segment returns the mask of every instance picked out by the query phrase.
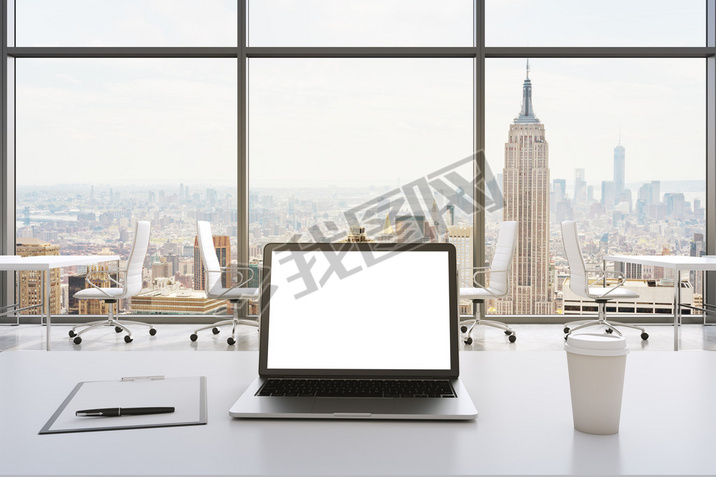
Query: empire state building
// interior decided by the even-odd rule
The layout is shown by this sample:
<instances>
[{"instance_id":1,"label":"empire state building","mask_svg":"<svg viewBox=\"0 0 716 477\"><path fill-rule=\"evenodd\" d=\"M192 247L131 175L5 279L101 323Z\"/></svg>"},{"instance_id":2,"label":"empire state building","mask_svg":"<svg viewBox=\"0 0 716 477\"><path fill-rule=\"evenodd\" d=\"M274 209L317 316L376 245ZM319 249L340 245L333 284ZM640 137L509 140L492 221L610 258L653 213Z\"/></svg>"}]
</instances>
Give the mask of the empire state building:
<instances>
[{"instance_id":1,"label":"empire state building","mask_svg":"<svg viewBox=\"0 0 716 477\"><path fill-rule=\"evenodd\" d=\"M549 237L550 203L549 186L550 182L549 155L544 126L534 114L532 99L532 86L529 76L529 61L526 78L523 84L523 96L521 112L510 126L508 141L505 145L505 163L503 171L503 190L505 205L503 212L504 221L518 221L518 237L509 280L510 294L497 302L498 314L552 314L554 310L549 275Z\"/></svg>"}]
</instances>

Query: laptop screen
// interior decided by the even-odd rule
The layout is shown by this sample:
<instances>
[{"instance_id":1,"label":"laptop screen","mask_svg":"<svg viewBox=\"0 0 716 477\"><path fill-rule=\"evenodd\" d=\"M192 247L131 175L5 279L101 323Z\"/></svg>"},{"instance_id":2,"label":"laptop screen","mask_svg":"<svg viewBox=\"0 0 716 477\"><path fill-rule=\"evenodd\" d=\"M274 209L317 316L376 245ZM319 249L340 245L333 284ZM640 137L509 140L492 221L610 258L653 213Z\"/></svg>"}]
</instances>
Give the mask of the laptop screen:
<instances>
[{"instance_id":1,"label":"laptop screen","mask_svg":"<svg viewBox=\"0 0 716 477\"><path fill-rule=\"evenodd\" d=\"M455 248L450 244L268 244L265 251L265 262L271 292L262 294L261 329L261 374L391 374L410 375L414 374L449 375L457 371L456 346L457 307L455 275Z\"/></svg>"}]
</instances>

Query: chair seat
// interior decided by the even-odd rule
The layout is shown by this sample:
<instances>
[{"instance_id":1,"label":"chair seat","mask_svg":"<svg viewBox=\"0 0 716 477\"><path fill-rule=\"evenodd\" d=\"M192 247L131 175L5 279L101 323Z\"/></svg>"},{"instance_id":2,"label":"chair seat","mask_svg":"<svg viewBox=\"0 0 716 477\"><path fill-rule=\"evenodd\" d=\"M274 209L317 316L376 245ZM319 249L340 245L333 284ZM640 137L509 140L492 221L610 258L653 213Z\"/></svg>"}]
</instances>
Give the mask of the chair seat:
<instances>
[{"instance_id":1,"label":"chair seat","mask_svg":"<svg viewBox=\"0 0 716 477\"><path fill-rule=\"evenodd\" d=\"M637 298L640 296L638 294L631 290L623 288L617 288L612 291L602 298L607 300L628 299ZM611 289L613 289L609 287L589 287L589 297L593 299L600 299L602 295Z\"/></svg>"},{"instance_id":2,"label":"chair seat","mask_svg":"<svg viewBox=\"0 0 716 477\"><path fill-rule=\"evenodd\" d=\"M259 296L259 288L224 288L218 287L212 290L208 295L211 298L217 299L236 300L257 299Z\"/></svg>"},{"instance_id":3,"label":"chair seat","mask_svg":"<svg viewBox=\"0 0 716 477\"><path fill-rule=\"evenodd\" d=\"M79 291L74 294L74 297L80 299L115 299L124 298L126 295L126 290L123 288L88 288Z\"/></svg>"},{"instance_id":4,"label":"chair seat","mask_svg":"<svg viewBox=\"0 0 716 477\"><path fill-rule=\"evenodd\" d=\"M494 290L488 287L486 288L480 288L466 287L459 289L459 294L461 299L488 299L503 296L504 294L496 290Z\"/></svg>"}]
</instances>

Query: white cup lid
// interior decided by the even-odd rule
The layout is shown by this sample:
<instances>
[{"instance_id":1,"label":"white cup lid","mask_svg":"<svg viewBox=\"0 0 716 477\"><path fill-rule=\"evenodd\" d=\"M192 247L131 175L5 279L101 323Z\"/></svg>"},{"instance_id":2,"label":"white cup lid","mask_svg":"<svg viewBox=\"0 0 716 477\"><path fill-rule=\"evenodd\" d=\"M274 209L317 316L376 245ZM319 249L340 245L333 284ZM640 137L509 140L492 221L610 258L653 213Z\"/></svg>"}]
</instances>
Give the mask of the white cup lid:
<instances>
[{"instance_id":1,"label":"white cup lid","mask_svg":"<svg viewBox=\"0 0 716 477\"><path fill-rule=\"evenodd\" d=\"M570 353L593 356L620 356L625 355L629 352L625 338L617 335L589 333L580 333L569 335L565 346L565 350Z\"/></svg>"}]
</instances>

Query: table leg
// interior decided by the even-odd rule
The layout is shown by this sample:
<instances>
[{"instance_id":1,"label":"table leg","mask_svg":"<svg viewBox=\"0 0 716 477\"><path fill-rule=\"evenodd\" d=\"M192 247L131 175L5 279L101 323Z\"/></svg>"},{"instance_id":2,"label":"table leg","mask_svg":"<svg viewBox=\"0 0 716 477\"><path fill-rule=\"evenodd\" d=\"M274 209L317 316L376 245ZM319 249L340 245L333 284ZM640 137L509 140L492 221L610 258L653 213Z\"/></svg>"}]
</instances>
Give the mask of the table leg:
<instances>
[{"instance_id":1,"label":"table leg","mask_svg":"<svg viewBox=\"0 0 716 477\"><path fill-rule=\"evenodd\" d=\"M680 270L676 269L676 275L674 279L674 304L673 302L674 310L674 351L678 351L678 341L680 325L681 321L680 298Z\"/></svg>"},{"instance_id":2,"label":"table leg","mask_svg":"<svg viewBox=\"0 0 716 477\"><path fill-rule=\"evenodd\" d=\"M47 341L46 348L49 352L51 348L50 341L51 343L51 310L50 306L51 284L51 269L47 270L43 271L43 285L44 290L43 297L43 306L46 317L46 325L47 329L46 333Z\"/></svg>"}]
</instances>

